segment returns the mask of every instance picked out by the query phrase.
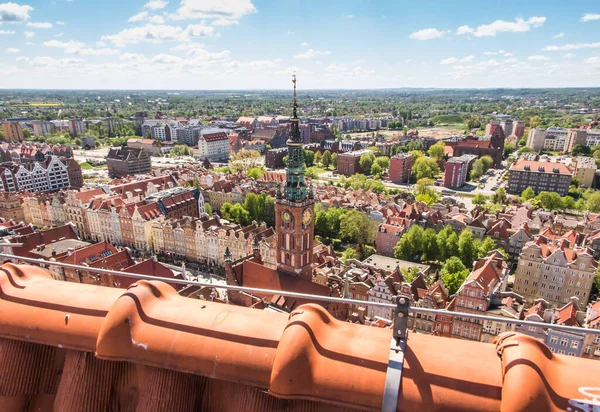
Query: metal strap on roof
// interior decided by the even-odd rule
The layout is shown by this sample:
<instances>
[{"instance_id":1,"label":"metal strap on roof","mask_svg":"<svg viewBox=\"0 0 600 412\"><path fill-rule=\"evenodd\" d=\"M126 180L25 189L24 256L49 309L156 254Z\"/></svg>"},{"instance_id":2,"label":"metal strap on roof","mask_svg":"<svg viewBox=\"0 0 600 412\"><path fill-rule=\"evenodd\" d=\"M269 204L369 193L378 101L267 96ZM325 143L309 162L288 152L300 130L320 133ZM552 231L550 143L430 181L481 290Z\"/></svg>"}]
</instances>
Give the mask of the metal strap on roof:
<instances>
[{"instance_id":1,"label":"metal strap on roof","mask_svg":"<svg viewBox=\"0 0 600 412\"><path fill-rule=\"evenodd\" d=\"M397 409L398 400L400 396L403 364L407 338L408 314L409 305L407 298L401 297L398 301L393 324L393 336L390 343L390 351L383 397L382 408L382 412L395 412Z\"/></svg>"},{"instance_id":2,"label":"metal strap on roof","mask_svg":"<svg viewBox=\"0 0 600 412\"><path fill-rule=\"evenodd\" d=\"M397 306L391 303L387 303L309 294L279 290L275 290L223 284L217 284L192 280L158 277L145 274L123 272L116 270L103 269L33 258L28 258L10 254L0 253L0 259L10 259L45 266L54 266L90 272L128 277L139 279L160 281L173 284L193 285L268 295L275 295L298 298L308 300L352 304L365 306L389 308L395 309ZM600 329L592 329L570 326L543 323L531 321L461 312L454 312L441 309L434 309L411 306L408 311L416 313L440 315L456 318L467 318L519 325L535 326L539 328L559 330L574 333L588 333L600 335ZM9 246L16 246L14 243Z\"/></svg>"}]
</instances>

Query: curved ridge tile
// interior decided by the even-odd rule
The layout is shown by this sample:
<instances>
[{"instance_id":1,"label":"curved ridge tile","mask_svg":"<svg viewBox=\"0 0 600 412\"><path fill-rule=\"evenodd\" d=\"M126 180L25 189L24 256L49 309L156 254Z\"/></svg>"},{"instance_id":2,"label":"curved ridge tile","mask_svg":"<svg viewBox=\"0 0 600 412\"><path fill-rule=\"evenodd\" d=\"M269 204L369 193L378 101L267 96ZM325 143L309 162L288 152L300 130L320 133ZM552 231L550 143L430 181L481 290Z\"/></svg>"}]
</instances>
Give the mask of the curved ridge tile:
<instances>
[{"instance_id":1,"label":"curved ridge tile","mask_svg":"<svg viewBox=\"0 0 600 412\"><path fill-rule=\"evenodd\" d=\"M280 314L263 311L250 311L246 308L180 297L173 288L163 282L142 280L133 285L112 306L100 331L96 347L97 356L102 359L123 360L226 380L267 388L277 345L286 323L285 317Z\"/></svg>"},{"instance_id":2,"label":"curved ridge tile","mask_svg":"<svg viewBox=\"0 0 600 412\"><path fill-rule=\"evenodd\" d=\"M123 290L56 281L43 269L33 266L8 264L0 266L0 313L7 315L0 316L0 337L29 341L48 345L94 352L98 333L110 305L122 294Z\"/></svg>"},{"instance_id":3,"label":"curved ridge tile","mask_svg":"<svg viewBox=\"0 0 600 412\"><path fill-rule=\"evenodd\" d=\"M577 402L586 401L591 402L590 396L586 394L586 387L595 386L600 376L600 362L591 362L585 359L553 354L546 345L532 337L512 332L507 332L497 337L496 342L501 359L503 380L502 397L502 411L526 411L537 410L554 411L586 409L585 405ZM593 394L597 394L597 389L589 388Z\"/></svg>"},{"instance_id":4,"label":"curved ridge tile","mask_svg":"<svg viewBox=\"0 0 600 412\"><path fill-rule=\"evenodd\" d=\"M391 331L337 321L319 305L302 305L290 315L289 323L282 336L275 359L269 392L275 396L285 398L307 399L366 409L380 409L388 360ZM501 380L497 374L490 374L488 370L500 367L493 345L414 334L409 334L403 372L401 398L398 405L399 410L467 410L498 411L500 403ZM465 353L474 353L478 358L477 363L464 362ZM470 377L466 380L456 380L457 375Z\"/></svg>"}]
</instances>

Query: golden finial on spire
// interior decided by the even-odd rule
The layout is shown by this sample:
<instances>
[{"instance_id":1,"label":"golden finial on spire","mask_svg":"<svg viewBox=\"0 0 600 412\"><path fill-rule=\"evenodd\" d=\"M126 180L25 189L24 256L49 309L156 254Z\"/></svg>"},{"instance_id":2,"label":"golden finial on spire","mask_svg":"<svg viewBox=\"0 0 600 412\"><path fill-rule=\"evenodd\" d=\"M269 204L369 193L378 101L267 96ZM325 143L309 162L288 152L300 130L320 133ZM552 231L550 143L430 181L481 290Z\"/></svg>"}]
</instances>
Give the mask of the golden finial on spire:
<instances>
[{"instance_id":1,"label":"golden finial on spire","mask_svg":"<svg viewBox=\"0 0 600 412\"><path fill-rule=\"evenodd\" d=\"M296 77L295 72L292 77L293 87L293 117L294 119L297 118L297 109L296 90Z\"/></svg>"}]
</instances>

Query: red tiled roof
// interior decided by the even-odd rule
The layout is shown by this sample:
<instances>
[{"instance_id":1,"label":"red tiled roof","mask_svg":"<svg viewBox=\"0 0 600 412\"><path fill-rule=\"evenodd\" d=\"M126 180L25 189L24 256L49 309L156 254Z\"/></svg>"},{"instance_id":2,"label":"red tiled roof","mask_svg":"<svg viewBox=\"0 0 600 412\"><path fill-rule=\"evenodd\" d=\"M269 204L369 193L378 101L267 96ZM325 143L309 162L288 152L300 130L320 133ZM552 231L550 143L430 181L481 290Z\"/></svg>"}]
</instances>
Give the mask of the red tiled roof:
<instances>
[{"instance_id":1,"label":"red tiled roof","mask_svg":"<svg viewBox=\"0 0 600 412\"><path fill-rule=\"evenodd\" d=\"M202 135L203 139L208 142L212 142L222 140L228 140L228 135L224 132L219 132L215 133L210 133Z\"/></svg>"},{"instance_id":2,"label":"red tiled roof","mask_svg":"<svg viewBox=\"0 0 600 412\"><path fill-rule=\"evenodd\" d=\"M0 270L0 373L4 378L0 400L5 410L28 410L30 405L45 405L45 410L142 410L146 411L237 410L267 411L276 410L381 410L391 332L387 329L374 328L338 321L318 305L306 305L290 314L232 306L182 297L163 282L139 281L127 290L56 281L42 268L5 264ZM398 410L458 410L481 411L516 410L565 410L569 400L581 398L579 388L591 385L600 372L600 362L552 354L544 344L530 337L510 332L499 337L500 348L490 344L409 333Z\"/></svg>"},{"instance_id":3,"label":"red tiled roof","mask_svg":"<svg viewBox=\"0 0 600 412\"><path fill-rule=\"evenodd\" d=\"M571 326L580 326L577 320L576 315L578 310L575 304L571 301L558 311L556 315L555 323L560 325Z\"/></svg>"},{"instance_id":4,"label":"red tiled roof","mask_svg":"<svg viewBox=\"0 0 600 412\"><path fill-rule=\"evenodd\" d=\"M101 253L106 252L110 252L110 254L117 253L117 249L111 244L107 242L100 242L75 250L70 256L66 255L62 261L63 263L74 264L80 265L85 263L88 264L101 259Z\"/></svg>"},{"instance_id":5,"label":"red tiled roof","mask_svg":"<svg viewBox=\"0 0 600 412\"><path fill-rule=\"evenodd\" d=\"M525 166L529 166L529 171L534 172L540 172L540 168L544 168L544 173L554 173L553 170L558 169L558 174L565 174L572 175L572 171L565 164L561 163L548 162L538 161L531 161L524 158L520 158L515 162L514 162L510 168L510 171L525 171Z\"/></svg>"}]
</instances>

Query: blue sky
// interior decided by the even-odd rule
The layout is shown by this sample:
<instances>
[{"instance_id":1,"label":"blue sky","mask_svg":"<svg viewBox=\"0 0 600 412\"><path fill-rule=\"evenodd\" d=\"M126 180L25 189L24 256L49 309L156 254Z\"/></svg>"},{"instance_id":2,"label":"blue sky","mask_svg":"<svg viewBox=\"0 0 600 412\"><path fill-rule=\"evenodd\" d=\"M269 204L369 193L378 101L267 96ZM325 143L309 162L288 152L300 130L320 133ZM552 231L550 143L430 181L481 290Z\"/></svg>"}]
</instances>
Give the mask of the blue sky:
<instances>
[{"instance_id":1,"label":"blue sky","mask_svg":"<svg viewBox=\"0 0 600 412\"><path fill-rule=\"evenodd\" d=\"M4 3L0 0L0 88L183 89L268 89L289 87L291 74L296 72L300 88L471 87L533 87L600 86L600 1L476 1L278 0L159 0L143 1L121 0L15 0Z\"/></svg>"}]
</instances>

